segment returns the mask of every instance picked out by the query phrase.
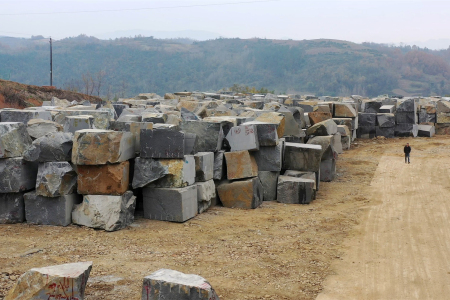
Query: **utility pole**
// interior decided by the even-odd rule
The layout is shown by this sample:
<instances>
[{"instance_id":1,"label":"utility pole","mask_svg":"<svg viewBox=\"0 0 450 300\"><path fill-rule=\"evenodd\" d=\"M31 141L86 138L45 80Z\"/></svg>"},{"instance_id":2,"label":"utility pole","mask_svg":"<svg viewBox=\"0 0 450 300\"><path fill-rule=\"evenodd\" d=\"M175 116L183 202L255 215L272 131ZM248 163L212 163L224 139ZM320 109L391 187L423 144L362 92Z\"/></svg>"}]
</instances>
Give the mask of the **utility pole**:
<instances>
[{"instance_id":1,"label":"utility pole","mask_svg":"<svg viewBox=\"0 0 450 300\"><path fill-rule=\"evenodd\" d=\"M53 86L52 81L52 40L50 36L50 86Z\"/></svg>"}]
</instances>

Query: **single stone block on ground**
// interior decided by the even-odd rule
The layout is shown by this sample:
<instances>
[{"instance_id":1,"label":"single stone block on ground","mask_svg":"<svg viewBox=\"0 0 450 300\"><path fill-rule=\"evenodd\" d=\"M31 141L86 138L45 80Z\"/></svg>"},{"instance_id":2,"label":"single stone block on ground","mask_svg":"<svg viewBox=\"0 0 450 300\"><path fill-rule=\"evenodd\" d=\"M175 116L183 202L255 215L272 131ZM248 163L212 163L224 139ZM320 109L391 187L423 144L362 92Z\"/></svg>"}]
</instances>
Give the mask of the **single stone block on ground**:
<instances>
[{"instance_id":1,"label":"single stone block on ground","mask_svg":"<svg viewBox=\"0 0 450 300\"><path fill-rule=\"evenodd\" d=\"M285 169L304 171L312 171L317 172L320 168L320 162L322 158L322 146L318 145L307 144L289 143L285 143L285 149L283 167Z\"/></svg>"},{"instance_id":2,"label":"single stone block on ground","mask_svg":"<svg viewBox=\"0 0 450 300\"><path fill-rule=\"evenodd\" d=\"M253 209L257 208L261 205L264 198L263 192L264 194L263 188L261 182L258 177L254 177L249 179L230 182L231 181L225 181L219 184L217 188L217 192L220 200L224 207L234 208Z\"/></svg>"},{"instance_id":3,"label":"single stone block on ground","mask_svg":"<svg viewBox=\"0 0 450 300\"><path fill-rule=\"evenodd\" d=\"M198 152L198 153L194 155L195 163L195 168L196 174L195 181L200 182L209 181L207 180L213 179L214 167L214 153L212 152Z\"/></svg>"},{"instance_id":4,"label":"single stone block on ground","mask_svg":"<svg viewBox=\"0 0 450 300\"><path fill-rule=\"evenodd\" d=\"M36 182L36 194L40 196L51 197L58 197L63 195L72 194L76 190L77 180L77 175L70 163L66 162L46 162L39 164Z\"/></svg>"},{"instance_id":5,"label":"single stone block on ground","mask_svg":"<svg viewBox=\"0 0 450 300\"><path fill-rule=\"evenodd\" d=\"M236 179L240 179L257 176L258 174L258 167L255 158L247 151L238 151L236 152L226 152L225 155L227 171L227 177L229 180Z\"/></svg>"},{"instance_id":6,"label":"single stone block on ground","mask_svg":"<svg viewBox=\"0 0 450 300\"><path fill-rule=\"evenodd\" d=\"M19 122L0 122L0 158L22 157L27 147L31 145L32 141L28 133L24 124Z\"/></svg>"},{"instance_id":7,"label":"single stone block on ground","mask_svg":"<svg viewBox=\"0 0 450 300\"><path fill-rule=\"evenodd\" d=\"M20 223L24 222L25 218L25 210L24 206L23 193L2 193L0 196L0 224L7 224Z\"/></svg>"},{"instance_id":8,"label":"single stone block on ground","mask_svg":"<svg viewBox=\"0 0 450 300\"><path fill-rule=\"evenodd\" d=\"M212 204L216 202L216 189L215 184L213 179L203 182L196 182L195 184L197 187L198 212L199 213L201 213L207 210Z\"/></svg>"},{"instance_id":9,"label":"single stone block on ground","mask_svg":"<svg viewBox=\"0 0 450 300\"><path fill-rule=\"evenodd\" d=\"M22 159L22 157L17 157L13 158L0 159L0 193L15 193L27 191L34 189L36 184L36 180L38 169L38 164L33 162L29 162Z\"/></svg>"},{"instance_id":10,"label":"single stone block on ground","mask_svg":"<svg viewBox=\"0 0 450 300\"><path fill-rule=\"evenodd\" d=\"M136 198L131 191L128 191L120 196L96 195L85 195L81 204L76 205L72 213L72 222L79 225L83 225L89 227L103 229L107 231L114 231L122 229L128 226L134 222L134 214L136 203Z\"/></svg>"},{"instance_id":11,"label":"single stone block on ground","mask_svg":"<svg viewBox=\"0 0 450 300\"><path fill-rule=\"evenodd\" d=\"M117 164L97 165L79 165L77 168L78 176L77 185L78 183L77 189L79 194L90 195L122 195L128 190L129 182L129 162L125 161Z\"/></svg>"},{"instance_id":12,"label":"single stone block on ground","mask_svg":"<svg viewBox=\"0 0 450 300\"><path fill-rule=\"evenodd\" d=\"M176 222L184 222L196 216L198 212L198 204L197 185L180 188L150 188L146 187L143 190L144 218L158 220Z\"/></svg>"},{"instance_id":13,"label":"single stone block on ground","mask_svg":"<svg viewBox=\"0 0 450 300\"><path fill-rule=\"evenodd\" d=\"M292 204L309 204L314 198L314 194L315 181L311 179L300 178L282 175L278 177L277 197L277 201L281 203Z\"/></svg>"}]
</instances>

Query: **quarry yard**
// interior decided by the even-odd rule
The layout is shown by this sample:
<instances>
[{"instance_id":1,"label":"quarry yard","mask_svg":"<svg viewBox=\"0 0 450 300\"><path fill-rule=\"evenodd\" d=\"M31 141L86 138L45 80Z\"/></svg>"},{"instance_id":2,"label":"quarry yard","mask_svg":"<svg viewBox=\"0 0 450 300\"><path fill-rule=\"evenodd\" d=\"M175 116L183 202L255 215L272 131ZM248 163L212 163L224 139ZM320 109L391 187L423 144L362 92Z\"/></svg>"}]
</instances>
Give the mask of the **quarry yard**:
<instances>
[{"instance_id":1,"label":"quarry yard","mask_svg":"<svg viewBox=\"0 0 450 300\"><path fill-rule=\"evenodd\" d=\"M141 299L142 278L161 268L166 268L199 275L207 279L222 300L257 299L315 299L319 294L319 299L385 299L388 294L392 299L441 298L448 293L447 277L450 271L448 255L449 232L448 221L449 207L444 198L450 187L448 170L450 143L449 136L437 136L430 138L358 139L337 161L337 178L332 182L321 182L316 200L308 205L290 205L269 201L254 210L233 209L216 206L182 224L144 219L138 212L135 222L124 230L111 232L73 225L62 227L29 225L25 223L0 225L0 300L4 297L20 275L31 268L81 261L93 261L93 267L86 289L86 299ZM412 145L411 165L405 165L403 159L403 146L407 141Z\"/></svg>"}]
</instances>

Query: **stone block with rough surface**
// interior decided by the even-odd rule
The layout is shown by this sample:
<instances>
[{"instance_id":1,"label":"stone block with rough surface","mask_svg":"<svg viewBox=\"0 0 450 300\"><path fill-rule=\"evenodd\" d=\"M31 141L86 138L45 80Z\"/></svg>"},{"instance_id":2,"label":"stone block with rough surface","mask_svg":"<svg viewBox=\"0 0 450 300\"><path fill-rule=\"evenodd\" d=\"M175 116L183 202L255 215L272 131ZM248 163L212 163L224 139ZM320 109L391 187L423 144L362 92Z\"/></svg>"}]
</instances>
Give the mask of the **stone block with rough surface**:
<instances>
[{"instance_id":1,"label":"stone block with rough surface","mask_svg":"<svg viewBox=\"0 0 450 300\"><path fill-rule=\"evenodd\" d=\"M168 166L162 164L160 160L153 159L149 158L142 158L138 157L135 159L134 172L132 183L133 189L143 187L163 177L169 173Z\"/></svg>"},{"instance_id":2,"label":"stone block with rough surface","mask_svg":"<svg viewBox=\"0 0 450 300\"><path fill-rule=\"evenodd\" d=\"M163 168L167 169L167 175L157 180L152 182L147 185L148 187L169 188L178 188L185 187L191 185L195 183L195 161L194 156L190 155L186 155L183 159L157 159Z\"/></svg>"},{"instance_id":3,"label":"stone block with rough surface","mask_svg":"<svg viewBox=\"0 0 450 300\"><path fill-rule=\"evenodd\" d=\"M320 181L328 182L333 181L336 175L336 160L334 159L327 159L321 161L320 170Z\"/></svg>"},{"instance_id":4,"label":"stone block with rough surface","mask_svg":"<svg viewBox=\"0 0 450 300\"><path fill-rule=\"evenodd\" d=\"M140 135L140 157L147 158L184 158L185 142L185 134L182 132L166 129L142 129Z\"/></svg>"},{"instance_id":5,"label":"stone block with rough surface","mask_svg":"<svg viewBox=\"0 0 450 300\"><path fill-rule=\"evenodd\" d=\"M418 125L416 124L397 124L395 127L395 136L400 137L417 137L418 133Z\"/></svg>"},{"instance_id":6,"label":"stone block with rough surface","mask_svg":"<svg viewBox=\"0 0 450 300\"><path fill-rule=\"evenodd\" d=\"M85 290L86 286L92 266L92 262L78 262L31 269L23 274L17 281L13 288L8 293L5 300L11 300L28 299L33 300L46 299L50 300L57 299L83 300L85 295Z\"/></svg>"},{"instance_id":7,"label":"stone block with rough surface","mask_svg":"<svg viewBox=\"0 0 450 300\"><path fill-rule=\"evenodd\" d=\"M292 204L309 204L313 200L314 196L314 191L315 181L310 179L300 178L288 176L279 176L278 178L277 197L277 201L281 203Z\"/></svg>"},{"instance_id":8,"label":"stone block with rough surface","mask_svg":"<svg viewBox=\"0 0 450 300\"><path fill-rule=\"evenodd\" d=\"M72 213L72 222L79 225L83 225L89 227L103 229L107 231L114 231L122 229L128 226L134 222L134 214L136 203L136 198L131 191L128 191L120 196L94 195L85 195L81 204L76 205Z\"/></svg>"},{"instance_id":9,"label":"stone block with rough surface","mask_svg":"<svg viewBox=\"0 0 450 300\"><path fill-rule=\"evenodd\" d=\"M0 158L22 157L27 147L31 145L32 141L28 133L24 124L19 122L0 122Z\"/></svg>"},{"instance_id":10,"label":"stone block with rough surface","mask_svg":"<svg viewBox=\"0 0 450 300\"><path fill-rule=\"evenodd\" d=\"M394 138L395 136L395 127L381 127L377 126L376 129L376 136L379 137L384 136L382 137L389 138Z\"/></svg>"},{"instance_id":11,"label":"stone block with rough surface","mask_svg":"<svg viewBox=\"0 0 450 300\"><path fill-rule=\"evenodd\" d=\"M36 139L45 135L49 133L51 133L63 131L63 127L59 124L50 120L34 119L33 119L28 122L27 127L27 131L31 138Z\"/></svg>"},{"instance_id":12,"label":"stone block with rough surface","mask_svg":"<svg viewBox=\"0 0 450 300\"><path fill-rule=\"evenodd\" d=\"M64 195L57 197L46 197L37 195L34 191L24 194L25 212L27 223L43 225L66 226L72 223L72 211L75 205L81 203L81 196L77 194Z\"/></svg>"},{"instance_id":13,"label":"stone block with rough surface","mask_svg":"<svg viewBox=\"0 0 450 300\"><path fill-rule=\"evenodd\" d=\"M346 103L335 103L334 106L334 117L339 118L353 118L357 116L357 112L356 111L350 104Z\"/></svg>"},{"instance_id":14,"label":"stone block with rough surface","mask_svg":"<svg viewBox=\"0 0 450 300\"><path fill-rule=\"evenodd\" d=\"M195 184L197 187L198 212L199 213L201 213L207 210L212 204L216 202L216 188L214 182L212 179L204 182L196 182Z\"/></svg>"},{"instance_id":15,"label":"stone block with rough surface","mask_svg":"<svg viewBox=\"0 0 450 300\"><path fill-rule=\"evenodd\" d=\"M258 142L260 147L269 146L274 146L278 144L277 124L270 123L258 121L251 121L241 124L244 125L255 125L258 136Z\"/></svg>"},{"instance_id":16,"label":"stone block with rough surface","mask_svg":"<svg viewBox=\"0 0 450 300\"><path fill-rule=\"evenodd\" d=\"M214 153L212 152L198 152L198 153L194 155L195 162L195 166L196 174L195 181L200 182L209 181L207 180L213 179L214 167Z\"/></svg>"},{"instance_id":17,"label":"stone block with rough surface","mask_svg":"<svg viewBox=\"0 0 450 300\"><path fill-rule=\"evenodd\" d=\"M396 120L394 114L386 113L381 113L377 114L377 121L376 123L378 127L385 127L383 128L390 127L395 127Z\"/></svg>"},{"instance_id":18,"label":"stone block with rough surface","mask_svg":"<svg viewBox=\"0 0 450 300\"><path fill-rule=\"evenodd\" d=\"M134 149L136 153L140 153L141 147L140 142L140 138L141 130L153 129L153 123L143 122L131 122L129 125L130 131L132 134L134 138L135 145Z\"/></svg>"},{"instance_id":19,"label":"stone block with rough surface","mask_svg":"<svg viewBox=\"0 0 450 300\"><path fill-rule=\"evenodd\" d=\"M315 181L315 184L314 189L318 191L319 190L320 182L319 172L310 172L302 171L290 170L286 170L283 175L286 176L296 177L299 178L310 179Z\"/></svg>"},{"instance_id":20,"label":"stone block with rough surface","mask_svg":"<svg viewBox=\"0 0 450 300\"><path fill-rule=\"evenodd\" d=\"M273 171L277 172L281 171L283 162L282 159L283 152L284 142L279 142L279 144L275 146L262 147L257 151L251 152L251 155L254 157L258 167L258 171Z\"/></svg>"},{"instance_id":21,"label":"stone block with rough surface","mask_svg":"<svg viewBox=\"0 0 450 300\"><path fill-rule=\"evenodd\" d=\"M20 223L24 222L25 218L25 210L24 206L23 193L5 193L0 195L0 224L5 224Z\"/></svg>"},{"instance_id":22,"label":"stone block with rough surface","mask_svg":"<svg viewBox=\"0 0 450 300\"><path fill-rule=\"evenodd\" d=\"M450 123L444 123L442 124L436 124L435 127L435 134L438 135L450 135Z\"/></svg>"},{"instance_id":23,"label":"stone block with rough surface","mask_svg":"<svg viewBox=\"0 0 450 300\"><path fill-rule=\"evenodd\" d=\"M350 131L354 130L358 128L358 118L333 118L332 120L338 125L346 125L349 129Z\"/></svg>"},{"instance_id":24,"label":"stone block with rough surface","mask_svg":"<svg viewBox=\"0 0 450 300\"><path fill-rule=\"evenodd\" d=\"M312 112L309 112L308 115L309 121L311 125L325 121L329 119L332 119L332 114L329 112L316 111Z\"/></svg>"},{"instance_id":25,"label":"stone block with rough surface","mask_svg":"<svg viewBox=\"0 0 450 300\"><path fill-rule=\"evenodd\" d=\"M225 151L221 150L222 151L215 152L214 155L214 162L213 179L216 180L222 180L224 176L224 155Z\"/></svg>"},{"instance_id":26,"label":"stone block with rough surface","mask_svg":"<svg viewBox=\"0 0 450 300\"><path fill-rule=\"evenodd\" d=\"M27 191L34 189L36 184L36 180L38 169L38 164L33 162L29 162L22 159L22 157L17 157L13 158L0 159L0 193L15 193Z\"/></svg>"},{"instance_id":27,"label":"stone block with rough surface","mask_svg":"<svg viewBox=\"0 0 450 300\"><path fill-rule=\"evenodd\" d=\"M166 269L161 269L144 278L142 292L141 300L157 300L161 299L172 300L219 300L219 297L209 283L203 278L197 275L189 274L185 274L177 271Z\"/></svg>"},{"instance_id":28,"label":"stone block with rough surface","mask_svg":"<svg viewBox=\"0 0 450 300\"><path fill-rule=\"evenodd\" d=\"M329 119L324 121L316 123L307 129L306 133L309 137L310 135L317 136L321 136L332 135L336 133L337 133L337 124L331 119Z\"/></svg>"},{"instance_id":29,"label":"stone block with rough surface","mask_svg":"<svg viewBox=\"0 0 450 300\"><path fill-rule=\"evenodd\" d=\"M285 143L285 151L284 155L283 168L286 169L304 171L312 171L317 172L320 167L320 163L322 156L322 147L319 145L306 144L290 143Z\"/></svg>"},{"instance_id":30,"label":"stone block with rough surface","mask_svg":"<svg viewBox=\"0 0 450 300\"><path fill-rule=\"evenodd\" d=\"M218 122L194 121L182 121L180 124L180 129L187 133L191 133L196 134L198 138L197 151L202 152L215 152L221 149L224 135L222 127L222 123Z\"/></svg>"},{"instance_id":31,"label":"stone block with rough surface","mask_svg":"<svg viewBox=\"0 0 450 300\"><path fill-rule=\"evenodd\" d=\"M53 110L53 120L59 124L64 125L67 117L68 116L90 115L94 118L92 123L93 129L105 130L109 129L110 121L114 121L114 110L110 111L93 110L88 107L90 109L84 110L86 109L80 110L73 109L67 110Z\"/></svg>"},{"instance_id":32,"label":"stone block with rough surface","mask_svg":"<svg viewBox=\"0 0 450 300\"><path fill-rule=\"evenodd\" d=\"M73 138L73 134L69 133L61 132L56 132L54 133L50 133L37 139L33 141L32 145L24 152L24 159L29 161L42 162L70 161L72 156Z\"/></svg>"},{"instance_id":33,"label":"stone block with rough surface","mask_svg":"<svg viewBox=\"0 0 450 300\"><path fill-rule=\"evenodd\" d=\"M77 168L78 176L77 185L77 190L79 194L88 195L123 195L128 189L130 176L129 171L130 165L128 161L117 163L118 164L96 165L79 165Z\"/></svg>"},{"instance_id":34,"label":"stone block with rough surface","mask_svg":"<svg viewBox=\"0 0 450 300\"><path fill-rule=\"evenodd\" d=\"M77 131L80 130L89 129L93 129L94 127L93 123L94 121L94 117L90 115L79 115L77 116L69 116L65 117L63 125L64 131L65 132L69 132L73 134Z\"/></svg>"},{"instance_id":35,"label":"stone block with rough surface","mask_svg":"<svg viewBox=\"0 0 450 300\"><path fill-rule=\"evenodd\" d=\"M264 197L264 193L263 188L261 182L258 177L255 177L250 179L234 181L233 182L227 181L220 183L217 187L217 191L219 198L222 203L224 207L234 208L253 209L257 208L262 204Z\"/></svg>"},{"instance_id":36,"label":"stone block with rough surface","mask_svg":"<svg viewBox=\"0 0 450 300\"><path fill-rule=\"evenodd\" d=\"M266 171L258 171L258 176L261 182L263 190L263 197L264 201L272 201L276 200L277 190L277 183L280 172Z\"/></svg>"},{"instance_id":37,"label":"stone block with rough surface","mask_svg":"<svg viewBox=\"0 0 450 300\"><path fill-rule=\"evenodd\" d=\"M272 112L268 112L260 115L254 120L267 123L276 124L277 126L277 133L278 137L283 137L285 132L285 117L282 113Z\"/></svg>"},{"instance_id":38,"label":"stone block with rough surface","mask_svg":"<svg viewBox=\"0 0 450 300\"><path fill-rule=\"evenodd\" d=\"M236 179L240 179L257 176L258 172L258 167L255 158L247 151L239 151L235 152L227 152L224 154L225 156L227 171L227 177L229 180Z\"/></svg>"},{"instance_id":39,"label":"stone block with rough surface","mask_svg":"<svg viewBox=\"0 0 450 300\"><path fill-rule=\"evenodd\" d=\"M77 179L77 175L70 163L66 162L47 162L43 163L40 163L38 167L38 172L36 182L36 194L40 196L51 197L58 197L63 195L72 194L76 189Z\"/></svg>"},{"instance_id":40,"label":"stone block with rough surface","mask_svg":"<svg viewBox=\"0 0 450 300\"><path fill-rule=\"evenodd\" d=\"M377 114L375 113L358 113L358 128L361 127L374 127L376 126L376 122Z\"/></svg>"},{"instance_id":41,"label":"stone block with rough surface","mask_svg":"<svg viewBox=\"0 0 450 300\"><path fill-rule=\"evenodd\" d=\"M26 124L32 119L52 120L52 116L50 111L40 110L30 110L24 109L22 110L18 109L14 109L12 110L5 110L1 112L1 118L2 122L21 122L25 124Z\"/></svg>"},{"instance_id":42,"label":"stone block with rough surface","mask_svg":"<svg viewBox=\"0 0 450 300\"><path fill-rule=\"evenodd\" d=\"M198 204L197 185L180 188L143 188L144 218L149 219L176 222L184 222L196 216L198 212Z\"/></svg>"},{"instance_id":43,"label":"stone block with rough surface","mask_svg":"<svg viewBox=\"0 0 450 300\"><path fill-rule=\"evenodd\" d=\"M414 99L410 98L412 99L398 100L396 109L397 113L400 112L412 112L416 113L417 111L417 103Z\"/></svg>"},{"instance_id":44,"label":"stone block with rough surface","mask_svg":"<svg viewBox=\"0 0 450 300\"><path fill-rule=\"evenodd\" d=\"M395 115L397 124L416 124L418 121L418 117L417 113L413 112L409 112L405 111L406 112L401 111L397 111Z\"/></svg>"}]
</instances>

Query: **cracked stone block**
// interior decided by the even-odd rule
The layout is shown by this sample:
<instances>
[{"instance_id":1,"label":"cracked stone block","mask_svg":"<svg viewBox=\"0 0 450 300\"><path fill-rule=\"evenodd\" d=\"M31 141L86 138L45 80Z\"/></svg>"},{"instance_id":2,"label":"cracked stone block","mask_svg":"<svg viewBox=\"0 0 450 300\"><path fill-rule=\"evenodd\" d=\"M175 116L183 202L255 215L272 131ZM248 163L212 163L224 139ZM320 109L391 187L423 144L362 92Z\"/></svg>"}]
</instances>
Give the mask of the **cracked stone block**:
<instances>
[{"instance_id":1,"label":"cracked stone block","mask_svg":"<svg viewBox=\"0 0 450 300\"><path fill-rule=\"evenodd\" d=\"M76 190L77 180L77 175L70 163L66 162L46 162L39 164L36 182L36 194L40 196L51 197L58 197L63 195L72 194Z\"/></svg>"},{"instance_id":2,"label":"cracked stone block","mask_svg":"<svg viewBox=\"0 0 450 300\"><path fill-rule=\"evenodd\" d=\"M37 195L34 191L24 194L25 214L27 223L43 225L66 226L72 223L72 210L76 204L80 204L81 200L80 195L76 194L63 195L58 197L46 197Z\"/></svg>"},{"instance_id":3,"label":"cracked stone block","mask_svg":"<svg viewBox=\"0 0 450 300\"><path fill-rule=\"evenodd\" d=\"M204 212L205 211L214 203L216 203L216 188L214 182L212 179L204 182L196 182L195 184L197 187L198 210L199 214Z\"/></svg>"},{"instance_id":4,"label":"cracked stone block","mask_svg":"<svg viewBox=\"0 0 450 300\"><path fill-rule=\"evenodd\" d=\"M134 214L136 203L136 197L134 196L132 191L128 191L121 196L99 195L85 195L81 204L76 205L72 213L72 222L76 224L94 228L103 229L107 231L115 231L125 228L134 222Z\"/></svg>"},{"instance_id":5,"label":"cracked stone block","mask_svg":"<svg viewBox=\"0 0 450 300\"><path fill-rule=\"evenodd\" d=\"M164 177L165 175L169 174L169 169L167 165L163 165L160 160L157 160L149 158L145 158L137 157L135 160L133 181L132 182L133 189L143 187L159 179Z\"/></svg>"},{"instance_id":6,"label":"cracked stone block","mask_svg":"<svg viewBox=\"0 0 450 300\"><path fill-rule=\"evenodd\" d=\"M261 182L258 177L248 179L233 181L225 181L221 183L217 186L217 191L219 198L222 203L224 207L233 208L254 209L258 207L262 204L264 197L264 193L263 188Z\"/></svg>"},{"instance_id":7,"label":"cracked stone block","mask_svg":"<svg viewBox=\"0 0 450 300\"><path fill-rule=\"evenodd\" d=\"M27 147L31 145L32 141L28 133L24 124L19 122L0 122L0 158L22 157Z\"/></svg>"},{"instance_id":8,"label":"cracked stone block","mask_svg":"<svg viewBox=\"0 0 450 300\"><path fill-rule=\"evenodd\" d=\"M318 145L307 144L289 143L285 143L283 169L297 170L302 171L312 171L317 172L320 168L320 163L322 156L322 146Z\"/></svg>"},{"instance_id":9,"label":"cracked stone block","mask_svg":"<svg viewBox=\"0 0 450 300\"><path fill-rule=\"evenodd\" d=\"M195 166L196 174L195 181L200 182L209 181L207 180L213 179L214 167L214 153L212 152L198 152L198 153L194 155L195 162Z\"/></svg>"},{"instance_id":10,"label":"cracked stone block","mask_svg":"<svg viewBox=\"0 0 450 300\"><path fill-rule=\"evenodd\" d=\"M196 216L198 212L198 204L197 185L180 188L149 188L145 187L143 190L144 218L158 220L176 222L184 222Z\"/></svg>"},{"instance_id":11,"label":"cracked stone block","mask_svg":"<svg viewBox=\"0 0 450 300\"><path fill-rule=\"evenodd\" d=\"M38 164L33 162L29 162L22 159L22 157L17 157L13 158L0 159L0 193L15 193L22 192L34 189L36 184L36 180L38 169Z\"/></svg>"},{"instance_id":12,"label":"cracked stone block","mask_svg":"<svg viewBox=\"0 0 450 300\"><path fill-rule=\"evenodd\" d=\"M92 262L78 262L31 269L23 274L17 281L6 296L5 300L32 299L60 299L83 300L85 295L85 290L86 286L92 266Z\"/></svg>"},{"instance_id":13,"label":"cracked stone block","mask_svg":"<svg viewBox=\"0 0 450 300\"><path fill-rule=\"evenodd\" d=\"M33 119L28 122L27 127L27 131L28 133L31 138L36 139L45 135L49 133L53 133L63 131L63 127L57 123L50 120L34 119Z\"/></svg>"},{"instance_id":14,"label":"cracked stone block","mask_svg":"<svg viewBox=\"0 0 450 300\"><path fill-rule=\"evenodd\" d=\"M35 162L46 162L65 161L69 161L71 160L73 144L73 136L71 133L59 132L50 133L37 139L32 142L31 146L26 149L23 156L25 160Z\"/></svg>"},{"instance_id":15,"label":"cracked stone block","mask_svg":"<svg viewBox=\"0 0 450 300\"><path fill-rule=\"evenodd\" d=\"M178 188L185 187L191 185L195 183L195 161L194 156L190 155L186 155L183 159L157 159L163 167L167 169L167 175L157 180L152 182L147 185L148 187L167 188Z\"/></svg>"},{"instance_id":16,"label":"cracked stone block","mask_svg":"<svg viewBox=\"0 0 450 300\"><path fill-rule=\"evenodd\" d=\"M229 180L236 179L240 179L257 176L258 174L258 167L255 158L247 151L238 151L234 152L227 152L224 154L225 156L227 171L227 177Z\"/></svg>"},{"instance_id":17,"label":"cracked stone block","mask_svg":"<svg viewBox=\"0 0 450 300\"><path fill-rule=\"evenodd\" d=\"M141 300L155 300L159 299L176 300L219 300L219 297L211 286L208 281L198 275L190 274L185 274L177 271L166 269L161 269L144 278L142 292Z\"/></svg>"},{"instance_id":18,"label":"cracked stone block","mask_svg":"<svg viewBox=\"0 0 450 300\"><path fill-rule=\"evenodd\" d=\"M278 177L280 173L281 172L265 171L258 171L258 176L261 182L263 190L263 197L264 201L272 201L276 200L277 186Z\"/></svg>"},{"instance_id":19,"label":"cracked stone block","mask_svg":"<svg viewBox=\"0 0 450 300\"><path fill-rule=\"evenodd\" d=\"M156 129L152 130L148 129L146 130L141 130L140 139L141 150L140 151L140 157L147 158L184 158L185 142L185 133L166 129Z\"/></svg>"},{"instance_id":20,"label":"cracked stone block","mask_svg":"<svg viewBox=\"0 0 450 300\"><path fill-rule=\"evenodd\" d=\"M129 184L129 175L130 163L127 161L116 164L98 165L81 165L77 166L78 179L77 182L77 190L79 194L88 195L122 195L128 190Z\"/></svg>"},{"instance_id":21,"label":"cracked stone block","mask_svg":"<svg viewBox=\"0 0 450 300\"><path fill-rule=\"evenodd\" d=\"M24 222L25 218L25 210L23 197L23 193L4 193L0 195L0 224L7 224L20 223Z\"/></svg>"},{"instance_id":22,"label":"cracked stone block","mask_svg":"<svg viewBox=\"0 0 450 300\"><path fill-rule=\"evenodd\" d=\"M315 181L311 179L300 178L282 175L278 177L277 197L277 201L281 203L292 204L309 204L313 200L314 196L314 191Z\"/></svg>"}]
</instances>

